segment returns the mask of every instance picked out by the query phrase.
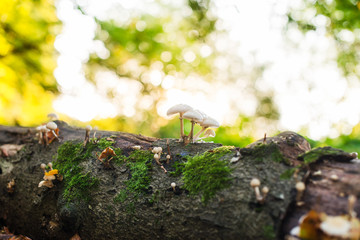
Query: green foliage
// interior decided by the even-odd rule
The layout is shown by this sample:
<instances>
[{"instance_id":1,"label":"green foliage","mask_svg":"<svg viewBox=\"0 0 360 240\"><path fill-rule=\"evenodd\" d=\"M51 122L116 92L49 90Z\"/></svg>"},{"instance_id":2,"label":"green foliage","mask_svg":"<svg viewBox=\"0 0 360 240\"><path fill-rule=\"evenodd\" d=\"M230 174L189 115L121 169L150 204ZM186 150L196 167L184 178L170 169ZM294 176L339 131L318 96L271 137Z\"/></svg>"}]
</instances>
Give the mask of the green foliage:
<instances>
[{"instance_id":1,"label":"green foliage","mask_svg":"<svg viewBox=\"0 0 360 240\"><path fill-rule=\"evenodd\" d=\"M68 202L75 200L82 200L89 201L90 199L91 191L98 186L99 180L91 175L91 173L89 172L84 173L83 169L80 165L80 163L90 158L93 150L95 150L96 146L95 144L89 143L86 148L83 148L83 144L69 141L61 145L58 149L58 154L57 159L54 163L54 167L58 169L60 174L64 175L64 183L65 187L64 191L63 196Z\"/></svg>"},{"instance_id":2,"label":"green foliage","mask_svg":"<svg viewBox=\"0 0 360 240\"><path fill-rule=\"evenodd\" d=\"M292 168L285 171L281 174L279 178L281 179L279 180L288 180L292 177L295 172L297 168L295 167L296 168Z\"/></svg>"},{"instance_id":3,"label":"green foliage","mask_svg":"<svg viewBox=\"0 0 360 240\"><path fill-rule=\"evenodd\" d=\"M58 27L59 23L56 14L55 7L52 0L0 0L0 88L2 93L0 95L0 111L7 114L0 114L0 124L11 124L32 125L37 124L41 121L46 119L46 114L51 112L54 95L57 91L56 83L53 73L56 65L54 44L55 36L58 32Z\"/></svg>"},{"instance_id":4,"label":"green foliage","mask_svg":"<svg viewBox=\"0 0 360 240\"><path fill-rule=\"evenodd\" d=\"M304 9L294 9L288 14L289 23L293 24L294 23L302 30L306 32L314 30L326 28L327 35L332 37L337 43L338 56L337 60L338 66L342 69L345 74L356 74L360 77L360 73L357 69L360 58L358 48L360 45L360 39L355 32L354 35L354 41L348 41L342 37L344 30L351 32L360 29L360 6L359 1L348 0L316 1L306 0ZM316 21L316 17L323 17L326 21L325 27L317 25L318 21ZM314 12L314 17L309 17L309 13Z\"/></svg>"},{"instance_id":5,"label":"green foliage","mask_svg":"<svg viewBox=\"0 0 360 240\"><path fill-rule=\"evenodd\" d=\"M173 171L169 172L169 175L172 176L176 177L181 176L182 172L183 173L185 165L185 162L180 161L176 161L172 166L174 169L175 167L175 171Z\"/></svg>"},{"instance_id":6,"label":"green foliage","mask_svg":"<svg viewBox=\"0 0 360 240\"><path fill-rule=\"evenodd\" d=\"M230 186L231 179L230 175L231 171L228 161L222 160L220 158L227 154L231 152L230 147L222 147L214 149L212 152L206 152L200 155L197 155L193 157L188 157L183 170L183 179L185 188L192 194L200 194L202 197L202 202L206 204L218 191Z\"/></svg>"}]
</instances>

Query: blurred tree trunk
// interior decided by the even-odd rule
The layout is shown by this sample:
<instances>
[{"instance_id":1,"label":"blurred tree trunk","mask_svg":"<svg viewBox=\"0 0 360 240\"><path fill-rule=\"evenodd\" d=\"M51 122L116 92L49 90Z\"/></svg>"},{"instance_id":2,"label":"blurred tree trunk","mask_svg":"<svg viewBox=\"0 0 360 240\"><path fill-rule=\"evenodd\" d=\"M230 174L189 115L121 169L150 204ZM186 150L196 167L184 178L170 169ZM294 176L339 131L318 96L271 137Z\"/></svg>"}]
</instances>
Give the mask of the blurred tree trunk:
<instances>
[{"instance_id":1,"label":"blurred tree trunk","mask_svg":"<svg viewBox=\"0 0 360 240\"><path fill-rule=\"evenodd\" d=\"M99 179L99 187L91 191L90 201L81 200L68 202L63 197L66 178L61 182L56 180L54 188L38 187L44 173L40 167L40 163L57 162L57 149L67 141L83 141L85 130L70 127L62 122L57 122L60 129L61 142L55 141L46 147L40 145L35 137L35 130L31 128L10 127L0 126L0 144L2 151L0 161L0 224L7 226L12 230L34 239L68 239L77 233L83 239L267 239L281 239L296 225L300 216L311 209L332 214L342 214L347 212L347 201L345 196L351 194L360 195L360 167L351 161L351 155L346 153L332 154L320 154L317 160L299 172L296 180L292 177L281 180L281 176L296 165L303 163L298 156L310 150L310 145L304 138L294 132L285 132L273 137L253 143L246 148L234 148L218 160L225 161L232 170L230 174L231 185L218 191L206 204L201 200L201 196L190 192L185 188L182 176L170 173L175 171L175 163L204 152L211 153L222 144L204 143L189 144L185 146L174 139L160 139L127 133L98 131L97 136L113 141L114 148L121 148L124 155L128 156L133 151L132 146L137 145L146 151L155 146L162 146L165 157L169 150L172 157L169 163L163 163L167 173L152 159L147 160L151 175L148 189L142 194L135 196L123 196L122 200L116 201L118 195L127 187L126 182L135 177L127 164L119 165L113 164L112 168L106 169L93 152L90 158L83 163L82 167ZM254 191L250 186L250 181L255 177L261 179L261 187L267 186L270 190L263 205L256 201ZM300 180L305 181L307 187L303 197L304 205L296 208L294 183ZM318 170L322 170L321 181L311 173ZM10 149L14 145L25 146L18 152ZM330 180L333 174L339 175L339 181ZM175 192L170 185L173 181L177 184ZM15 185L8 184L14 179ZM358 204L355 209L360 214Z\"/></svg>"}]
</instances>

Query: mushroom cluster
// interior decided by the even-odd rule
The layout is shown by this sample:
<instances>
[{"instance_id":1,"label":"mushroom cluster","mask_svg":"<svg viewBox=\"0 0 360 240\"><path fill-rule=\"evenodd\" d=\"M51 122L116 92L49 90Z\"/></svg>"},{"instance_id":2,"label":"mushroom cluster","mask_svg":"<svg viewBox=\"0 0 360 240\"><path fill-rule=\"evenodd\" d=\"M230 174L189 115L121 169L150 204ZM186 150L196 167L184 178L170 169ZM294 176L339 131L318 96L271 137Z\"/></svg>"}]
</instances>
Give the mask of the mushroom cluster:
<instances>
[{"instance_id":1,"label":"mushroom cluster","mask_svg":"<svg viewBox=\"0 0 360 240\"><path fill-rule=\"evenodd\" d=\"M167 111L167 115L170 116L179 113L180 125L180 142L184 142L185 144L192 143L205 138L210 137L216 136L214 130L209 128L218 128L220 124L215 120L199 110L195 110L191 107L185 104L179 104L172 107ZM189 134L185 136L184 129L184 124L183 119L187 119L191 121L191 129ZM203 128L199 132L194 135L194 124L198 124ZM204 133L204 137L200 138L200 134Z\"/></svg>"},{"instance_id":2,"label":"mushroom cluster","mask_svg":"<svg viewBox=\"0 0 360 240\"><path fill-rule=\"evenodd\" d=\"M59 136L59 129L56 123L51 121L46 124L41 125L36 128L37 132L37 136L39 141L39 144L43 144L46 146L48 145L56 139L59 141L60 141Z\"/></svg>"},{"instance_id":3,"label":"mushroom cluster","mask_svg":"<svg viewBox=\"0 0 360 240\"><path fill-rule=\"evenodd\" d=\"M160 147L155 147L152 149L152 153L154 153L154 158L157 164L160 165L160 169L161 167L166 174L167 172L167 171L164 167L160 161L161 156L163 149Z\"/></svg>"},{"instance_id":4,"label":"mushroom cluster","mask_svg":"<svg viewBox=\"0 0 360 240\"><path fill-rule=\"evenodd\" d=\"M50 170L48 171L46 170L46 166L43 162L40 166L42 170L43 168L44 174L43 181L40 181L39 185L37 186L40 187L45 186L49 188L52 188L54 185L52 181L56 179L60 181L62 180L62 178L59 174L57 169L53 169L52 167L52 163L50 161L47 166L48 166Z\"/></svg>"}]
</instances>

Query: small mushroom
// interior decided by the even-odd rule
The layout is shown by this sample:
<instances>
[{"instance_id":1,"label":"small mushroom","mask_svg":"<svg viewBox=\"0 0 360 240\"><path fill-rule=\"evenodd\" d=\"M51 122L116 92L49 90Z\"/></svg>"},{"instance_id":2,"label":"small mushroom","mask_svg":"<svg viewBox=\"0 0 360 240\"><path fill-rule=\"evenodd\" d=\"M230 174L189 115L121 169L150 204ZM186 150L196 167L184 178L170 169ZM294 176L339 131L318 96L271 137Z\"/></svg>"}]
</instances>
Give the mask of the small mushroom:
<instances>
[{"instance_id":1,"label":"small mushroom","mask_svg":"<svg viewBox=\"0 0 360 240\"><path fill-rule=\"evenodd\" d=\"M339 179L339 178L336 174L332 174L330 177L331 180L334 181L338 181Z\"/></svg>"},{"instance_id":2,"label":"small mushroom","mask_svg":"<svg viewBox=\"0 0 360 240\"><path fill-rule=\"evenodd\" d=\"M47 116L49 119L50 120L52 121L60 119L59 118L59 116L55 113L49 113Z\"/></svg>"},{"instance_id":3,"label":"small mushroom","mask_svg":"<svg viewBox=\"0 0 360 240\"><path fill-rule=\"evenodd\" d=\"M86 132L85 135L85 137L83 145L85 148L86 146L89 142L90 138L90 132L92 129L93 128L89 125L88 124L85 128Z\"/></svg>"},{"instance_id":4,"label":"small mushroom","mask_svg":"<svg viewBox=\"0 0 360 240\"><path fill-rule=\"evenodd\" d=\"M176 191L176 184L177 183L173 182L172 181L171 186L174 192Z\"/></svg>"},{"instance_id":5,"label":"small mushroom","mask_svg":"<svg viewBox=\"0 0 360 240\"><path fill-rule=\"evenodd\" d=\"M93 140L95 143L96 139L96 133L98 129L98 127L96 126L92 129L94 130L93 136Z\"/></svg>"},{"instance_id":6,"label":"small mushroom","mask_svg":"<svg viewBox=\"0 0 360 240\"><path fill-rule=\"evenodd\" d=\"M141 148L141 146L137 145L133 146L132 145L132 149L136 150L140 150Z\"/></svg>"},{"instance_id":7,"label":"small mushroom","mask_svg":"<svg viewBox=\"0 0 360 240\"><path fill-rule=\"evenodd\" d=\"M302 182L298 182L295 187L297 191L296 200L298 206L302 204L301 200L303 193L305 189L306 188L304 183Z\"/></svg>"},{"instance_id":8,"label":"small mushroom","mask_svg":"<svg viewBox=\"0 0 360 240\"><path fill-rule=\"evenodd\" d=\"M154 156L154 158L157 164L160 165L161 165L160 160L159 162L160 158L160 157L158 153L155 153Z\"/></svg>"},{"instance_id":9,"label":"small mushroom","mask_svg":"<svg viewBox=\"0 0 360 240\"><path fill-rule=\"evenodd\" d=\"M254 188L255 193L257 201L260 202L262 199L262 197L260 193L259 187L261 183L259 179L255 178L253 178L250 183L251 187Z\"/></svg>"},{"instance_id":10,"label":"small mushroom","mask_svg":"<svg viewBox=\"0 0 360 240\"><path fill-rule=\"evenodd\" d=\"M349 215L351 218L355 218L356 216L356 212L354 211L354 207L357 200L356 196L352 195L351 194L348 198L348 207Z\"/></svg>"},{"instance_id":11,"label":"small mushroom","mask_svg":"<svg viewBox=\"0 0 360 240\"><path fill-rule=\"evenodd\" d=\"M188 106L190 105L182 104L178 104L170 108L167 112L167 116L170 116L179 113L180 125L180 132L181 132L180 136L180 141L184 141L184 129L183 118L183 114L187 112L188 111L192 110L192 107Z\"/></svg>"},{"instance_id":12,"label":"small mushroom","mask_svg":"<svg viewBox=\"0 0 360 240\"><path fill-rule=\"evenodd\" d=\"M46 124L46 128L48 128L55 137L56 138L57 138L59 142L61 140L59 139L57 134L56 134L55 130L58 128L56 123L54 122L49 122Z\"/></svg>"},{"instance_id":13,"label":"small mushroom","mask_svg":"<svg viewBox=\"0 0 360 240\"><path fill-rule=\"evenodd\" d=\"M38 133L39 144L43 144L43 140L44 141L42 128L45 126L42 125L37 127L36 126L37 135Z\"/></svg>"},{"instance_id":14,"label":"small mushroom","mask_svg":"<svg viewBox=\"0 0 360 240\"><path fill-rule=\"evenodd\" d=\"M269 191L269 188L265 186L265 187L262 188L263 197L262 195L263 202L264 201Z\"/></svg>"},{"instance_id":15,"label":"small mushroom","mask_svg":"<svg viewBox=\"0 0 360 240\"><path fill-rule=\"evenodd\" d=\"M191 130L188 136L187 137L186 141L184 141L185 143L192 142L193 142L194 137L193 136L194 126L196 122L201 122L203 119L202 115L197 111L193 110L189 111L187 111L183 116L183 118L188 119L191 121Z\"/></svg>"},{"instance_id":16,"label":"small mushroom","mask_svg":"<svg viewBox=\"0 0 360 240\"><path fill-rule=\"evenodd\" d=\"M214 119L210 117L206 117L208 118L203 119L203 121L198 124L203 128L194 136L194 141L196 141L198 140L200 135L207 129L210 130L207 128L218 128L220 124ZM211 130L206 133L209 134L205 137L209 137L211 135L215 136L215 134L214 130Z\"/></svg>"},{"instance_id":17,"label":"small mushroom","mask_svg":"<svg viewBox=\"0 0 360 240\"><path fill-rule=\"evenodd\" d=\"M172 157L168 154L166 157L167 161L167 165L168 164L171 158Z\"/></svg>"}]
</instances>

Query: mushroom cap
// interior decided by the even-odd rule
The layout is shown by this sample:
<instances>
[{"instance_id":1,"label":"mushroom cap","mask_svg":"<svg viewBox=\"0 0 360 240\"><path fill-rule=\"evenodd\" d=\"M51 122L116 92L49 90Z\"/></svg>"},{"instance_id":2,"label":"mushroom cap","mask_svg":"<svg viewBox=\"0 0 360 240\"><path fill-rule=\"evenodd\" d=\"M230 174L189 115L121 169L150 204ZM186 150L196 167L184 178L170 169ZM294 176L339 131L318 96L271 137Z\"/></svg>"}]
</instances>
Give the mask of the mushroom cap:
<instances>
[{"instance_id":1,"label":"mushroom cap","mask_svg":"<svg viewBox=\"0 0 360 240\"><path fill-rule=\"evenodd\" d=\"M58 170L56 169L54 169L48 172L45 172L45 176L49 176L53 175L58 174Z\"/></svg>"},{"instance_id":2,"label":"mushroom cap","mask_svg":"<svg viewBox=\"0 0 360 240\"><path fill-rule=\"evenodd\" d=\"M89 125L88 125L85 127L86 131L91 131L92 129L93 128Z\"/></svg>"},{"instance_id":3,"label":"mushroom cap","mask_svg":"<svg viewBox=\"0 0 360 240\"><path fill-rule=\"evenodd\" d=\"M188 112L184 113L183 118L196 121L197 122L201 122L203 119L202 115L199 112L192 110L190 111L186 111Z\"/></svg>"},{"instance_id":4,"label":"mushroom cap","mask_svg":"<svg viewBox=\"0 0 360 240\"><path fill-rule=\"evenodd\" d=\"M38 131L41 131L43 127L41 124L40 126L36 127L37 132Z\"/></svg>"},{"instance_id":5,"label":"mushroom cap","mask_svg":"<svg viewBox=\"0 0 360 240\"><path fill-rule=\"evenodd\" d=\"M262 193L265 194L267 194L269 192L269 188L267 187L263 187L262 189Z\"/></svg>"},{"instance_id":6,"label":"mushroom cap","mask_svg":"<svg viewBox=\"0 0 360 240\"><path fill-rule=\"evenodd\" d=\"M51 113L47 114L47 117L51 119L58 120L59 118L59 116L55 113Z\"/></svg>"},{"instance_id":7,"label":"mushroom cap","mask_svg":"<svg viewBox=\"0 0 360 240\"><path fill-rule=\"evenodd\" d=\"M46 164L42 163L41 163L40 167L43 169L47 168L46 167Z\"/></svg>"},{"instance_id":8,"label":"mushroom cap","mask_svg":"<svg viewBox=\"0 0 360 240\"><path fill-rule=\"evenodd\" d=\"M167 115L168 116L170 116L177 113L181 113L182 114L193 109L191 106L184 104L178 104L174 106L169 109L168 108Z\"/></svg>"},{"instance_id":9,"label":"mushroom cap","mask_svg":"<svg viewBox=\"0 0 360 240\"><path fill-rule=\"evenodd\" d=\"M260 185L260 180L256 178L253 178L250 183L251 187L259 187Z\"/></svg>"},{"instance_id":10,"label":"mushroom cap","mask_svg":"<svg viewBox=\"0 0 360 240\"><path fill-rule=\"evenodd\" d=\"M204 118L204 119L200 124L200 126L206 127L217 128L220 126L219 122L218 122L214 119L210 117L206 117L208 118Z\"/></svg>"},{"instance_id":11,"label":"mushroom cap","mask_svg":"<svg viewBox=\"0 0 360 240\"><path fill-rule=\"evenodd\" d=\"M172 188L176 187L176 183L174 182L172 182L171 185L171 187L174 187Z\"/></svg>"},{"instance_id":12,"label":"mushroom cap","mask_svg":"<svg viewBox=\"0 0 360 240\"><path fill-rule=\"evenodd\" d=\"M154 159L160 159L160 157L156 152L154 155Z\"/></svg>"},{"instance_id":13,"label":"mushroom cap","mask_svg":"<svg viewBox=\"0 0 360 240\"><path fill-rule=\"evenodd\" d=\"M172 157L168 154L166 157L166 159L170 159Z\"/></svg>"},{"instance_id":14,"label":"mushroom cap","mask_svg":"<svg viewBox=\"0 0 360 240\"><path fill-rule=\"evenodd\" d=\"M53 165L52 162L49 162L47 165L48 165L51 169Z\"/></svg>"},{"instance_id":15,"label":"mushroom cap","mask_svg":"<svg viewBox=\"0 0 360 240\"><path fill-rule=\"evenodd\" d=\"M210 137L215 137L215 135L216 135L214 130L212 129L207 129L204 134L204 136L205 138Z\"/></svg>"},{"instance_id":16,"label":"mushroom cap","mask_svg":"<svg viewBox=\"0 0 360 240\"><path fill-rule=\"evenodd\" d=\"M45 180L54 180L57 178L53 175L47 175L45 174L43 178Z\"/></svg>"},{"instance_id":17,"label":"mushroom cap","mask_svg":"<svg viewBox=\"0 0 360 240\"><path fill-rule=\"evenodd\" d=\"M305 189L305 184L303 182L300 182L296 183L295 189L296 187L297 191L304 191Z\"/></svg>"},{"instance_id":18,"label":"mushroom cap","mask_svg":"<svg viewBox=\"0 0 360 240\"><path fill-rule=\"evenodd\" d=\"M320 224L320 229L325 233L328 235L333 236L342 237L346 237L350 231L351 229L351 223L343 217L339 216L327 216L325 220Z\"/></svg>"},{"instance_id":19,"label":"mushroom cap","mask_svg":"<svg viewBox=\"0 0 360 240\"><path fill-rule=\"evenodd\" d=\"M57 128L57 124L54 122L49 122L46 124L46 128L47 128L51 130L56 130Z\"/></svg>"}]
</instances>

